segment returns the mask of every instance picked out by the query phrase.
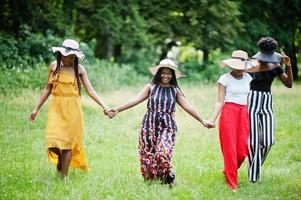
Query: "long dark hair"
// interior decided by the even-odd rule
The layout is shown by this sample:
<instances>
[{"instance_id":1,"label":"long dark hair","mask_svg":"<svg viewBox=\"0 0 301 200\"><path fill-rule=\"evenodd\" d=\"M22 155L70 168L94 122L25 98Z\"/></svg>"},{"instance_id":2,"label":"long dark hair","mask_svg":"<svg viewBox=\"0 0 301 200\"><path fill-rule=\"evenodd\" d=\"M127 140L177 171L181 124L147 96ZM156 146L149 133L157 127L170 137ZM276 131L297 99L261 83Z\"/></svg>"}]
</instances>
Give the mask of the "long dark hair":
<instances>
[{"instance_id":1,"label":"long dark hair","mask_svg":"<svg viewBox=\"0 0 301 200\"><path fill-rule=\"evenodd\" d=\"M151 82L151 83L155 84L159 84L161 80L161 77L162 71L164 67L160 67L162 68L159 68L157 72L153 78ZM177 87L178 87L177 79L176 78L175 71L171 69L172 73L172 78L170 82L171 85Z\"/></svg>"},{"instance_id":2,"label":"long dark hair","mask_svg":"<svg viewBox=\"0 0 301 200\"><path fill-rule=\"evenodd\" d=\"M81 84L79 76L78 63L78 58L76 57L74 61L74 65L73 66L74 70L77 83L79 93L81 96ZM52 76L56 76L61 69L61 65L62 55L59 51L57 54L57 65L52 75Z\"/></svg>"},{"instance_id":3,"label":"long dark hair","mask_svg":"<svg viewBox=\"0 0 301 200\"><path fill-rule=\"evenodd\" d=\"M173 87L178 88L182 95L185 97L184 93L183 93L178 84L177 81L175 73L176 72L172 69L171 68L172 74L172 78L170 82L170 83ZM162 71L164 67L160 67L162 68L159 68L157 72L154 76L151 82L153 84L159 84L161 80L161 77Z\"/></svg>"},{"instance_id":4,"label":"long dark hair","mask_svg":"<svg viewBox=\"0 0 301 200\"><path fill-rule=\"evenodd\" d=\"M74 70L77 82L78 90L79 91L79 95L81 95L81 84L79 75L78 62L78 57L76 57L74 61Z\"/></svg>"}]
</instances>

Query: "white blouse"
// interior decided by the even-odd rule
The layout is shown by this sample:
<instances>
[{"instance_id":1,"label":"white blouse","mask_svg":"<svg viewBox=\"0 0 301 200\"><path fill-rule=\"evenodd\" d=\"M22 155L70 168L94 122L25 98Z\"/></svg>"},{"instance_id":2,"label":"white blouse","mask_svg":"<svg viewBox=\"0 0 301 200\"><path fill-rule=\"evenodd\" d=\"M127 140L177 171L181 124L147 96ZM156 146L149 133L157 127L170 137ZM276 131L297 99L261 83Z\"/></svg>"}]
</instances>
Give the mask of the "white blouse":
<instances>
[{"instance_id":1,"label":"white blouse","mask_svg":"<svg viewBox=\"0 0 301 200\"><path fill-rule=\"evenodd\" d=\"M219 83L226 87L225 102L230 102L242 105L247 105L247 100L248 94L250 90L250 82L252 81L252 77L247 73L244 72L242 78L238 80L239 79L234 78L230 73L228 73L221 75L218 81L218 83Z\"/></svg>"}]
</instances>

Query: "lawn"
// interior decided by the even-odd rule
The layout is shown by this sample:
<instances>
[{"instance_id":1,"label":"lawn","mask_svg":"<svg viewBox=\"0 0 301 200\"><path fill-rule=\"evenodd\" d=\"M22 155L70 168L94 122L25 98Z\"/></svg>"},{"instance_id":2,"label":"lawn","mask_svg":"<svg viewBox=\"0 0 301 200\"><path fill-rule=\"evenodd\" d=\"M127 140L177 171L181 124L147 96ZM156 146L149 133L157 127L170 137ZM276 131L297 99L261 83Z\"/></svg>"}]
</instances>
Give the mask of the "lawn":
<instances>
[{"instance_id":1,"label":"lawn","mask_svg":"<svg viewBox=\"0 0 301 200\"><path fill-rule=\"evenodd\" d=\"M36 124L30 124L27 119L41 93L40 91L27 91L17 94L0 97L0 199L96 199L230 199L256 199L260 200L283 199L301 199L301 93L301 85L295 85L291 90L276 84L273 88L274 107L276 116L276 143L273 147L263 168L262 180L255 184L247 182L247 163L245 162L239 171L239 190L235 193L231 192L226 186L222 171L223 163L219 145L217 128L208 130L177 106L176 116L178 132L173 160L173 164L176 174L177 186L173 188L157 183L145 183L140 175L137 147L139 130L142 119L146 109L146 102L130 110L120 113L112 120L108 119L94 102L86 96L82 97L85 122L85 134L84 139L86 156L90 169L88 173L77 170L71 169L67 181L61 181L56 171L55 166L48 163L45 151L45 132L47 108L48 102L43 107L38 117ZM182 89L185 95L198 111L207 119L211 114L216 96L216 89L214 85L195 84L191 86L183 86ZM112 106L116 106L134 96L143 87L132 87L104 93L103 97Z\"/></svg>"}]
</instances>

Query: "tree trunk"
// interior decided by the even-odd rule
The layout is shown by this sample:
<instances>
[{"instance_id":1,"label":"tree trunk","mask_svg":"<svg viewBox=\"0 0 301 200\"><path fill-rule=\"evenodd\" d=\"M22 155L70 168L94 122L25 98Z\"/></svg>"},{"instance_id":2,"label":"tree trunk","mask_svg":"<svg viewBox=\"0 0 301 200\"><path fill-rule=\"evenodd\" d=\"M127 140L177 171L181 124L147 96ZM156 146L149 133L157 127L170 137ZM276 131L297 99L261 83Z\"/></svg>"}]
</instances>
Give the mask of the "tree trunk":
<instances>
[{"instance_id":1,"label":"tree trunk","mask_svg":"<svg viewBox=\"0 0 301 200\"><path fill-rule=\"evenodd\" d=\"M118 60L118 58L120 58L122 50L122 44L116 44L118 45L114 45L114 52L113 50L114 55L113 55L116 60Z\"/></svg>"},{"instance_id":2,"label":"tree trunk","mask_svg":"<svg viewBox=\"0 0 301 200\"><path fill-rule=\"evenodd\" d=\"M207 49L203 49L203 65L206 65L208 63L209 57L209 50Z\"/></svg>"},{"instance_id":3,"label":"tree trunk","mask_svg":"<svg viewBox=\"0 0 301 200\"><path fill-rule=\"evenodd\" d=\"M101 58L110 59L113 55L113 46L111 42L110 36L106 35L101 35L103 36L99 36L97 42L94 52L95 56L99 58Z\"/></svg>"},{"instance_id":4,"label":"tree trunk","mask_svg":"<svg viewBox=\"0 0 301 200\"><path fill-rule=\"evenodd\" d=\"M293 79L294 81L298 80L299 77L298 76L297 58L296 56L297 50L297 49L294 43L293 43L292 47L292 51L290 53L289 51L289 56L291 60L292 69L293 75Z\"/></svg>"}]
</instances>

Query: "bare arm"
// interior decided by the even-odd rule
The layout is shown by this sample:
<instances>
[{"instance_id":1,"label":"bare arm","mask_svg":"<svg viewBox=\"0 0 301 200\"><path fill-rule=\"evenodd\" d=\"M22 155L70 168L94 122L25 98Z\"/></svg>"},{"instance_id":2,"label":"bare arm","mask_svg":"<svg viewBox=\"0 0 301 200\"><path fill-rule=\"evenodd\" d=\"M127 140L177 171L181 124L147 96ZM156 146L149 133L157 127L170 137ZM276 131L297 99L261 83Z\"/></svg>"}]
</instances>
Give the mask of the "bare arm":
<instances>
[{"instance_id":1,"label":"bare arm","mask_svg":"<svg viewBox=\"0 0 301 200\"><path fill-rule=\"evenodd\" d=\"M285 73L280 74L279 77L279 78L284 85L289 88L292 88L293 82L293 77L291 65L290 58L288 56L284 55L283 59L283 63L286 65L287 69L287 74Z\"/></svg>"},{"instance_id":2,"label":"bare arm","mask_svg":"<svg viewBox=\"0 0 301 200\"><path fill-rule=\"evenodd\" d=\"M42 95L38 101L34 109L31 113L29 119L31 122L35 122L35 121L40 109L48 98L51 92L52 88L52 84L48 83L48 81L43 91ZM50 70L49 72L48 79L49 81L50 76L52 76L52 74L55 68L55 62L53 62L50 66Z\"/></svg>"},{"instance_id":3,"label":"bare arm","mask_svg":"<svg viewBox=\"0 0 301 200\"><path fill-rule=\"evenodd\" d=\"M211 120L211 121L215 127L215 123L218 116L221 111L222 108L224 104L225 93L226 89L225 86L219 83L218 84L218 96L217 101L214 108L213 114Z\"/></svg>"},{"instance_id":4,"label":"bare arm","mask_svg":"<svg viewBox=\"0 0 301 200\"><path fill-rule=\"evenodd\" d=\"M177 92L176 98L177 102L186 112L199 121L206 127L206 125L203 119L202 118L189 102L187 100L183 95L181 92Z\"/></svg>"},{"instance_id":5,"label":"bare arm","mask_svg":"<svg viewBox=\"0 0 301 200\"><path fill-rule=\"evenodd\" d=\"M85 88L85 89L90 97L98 104L102 107L104 111L110 110L109 109L109 108L105 103L103 99L99 96L92 86L88 78L87 72L83 66L79 65L79 72L81 80Z\"/></svg>"},{"instance_id":6,"label":"bare arm","mask_svg":"<svg viewBox=\"0 0 301 200\"><path fill-rule=\"evenodd\" d=\"M149 84L146 84L142 90L132 99L126 103L116 108L115 111L120 112L121 112L128 109L133 107L147 99L150 93L151 87L153 87Z\"/></svg>"}]
</instances>

